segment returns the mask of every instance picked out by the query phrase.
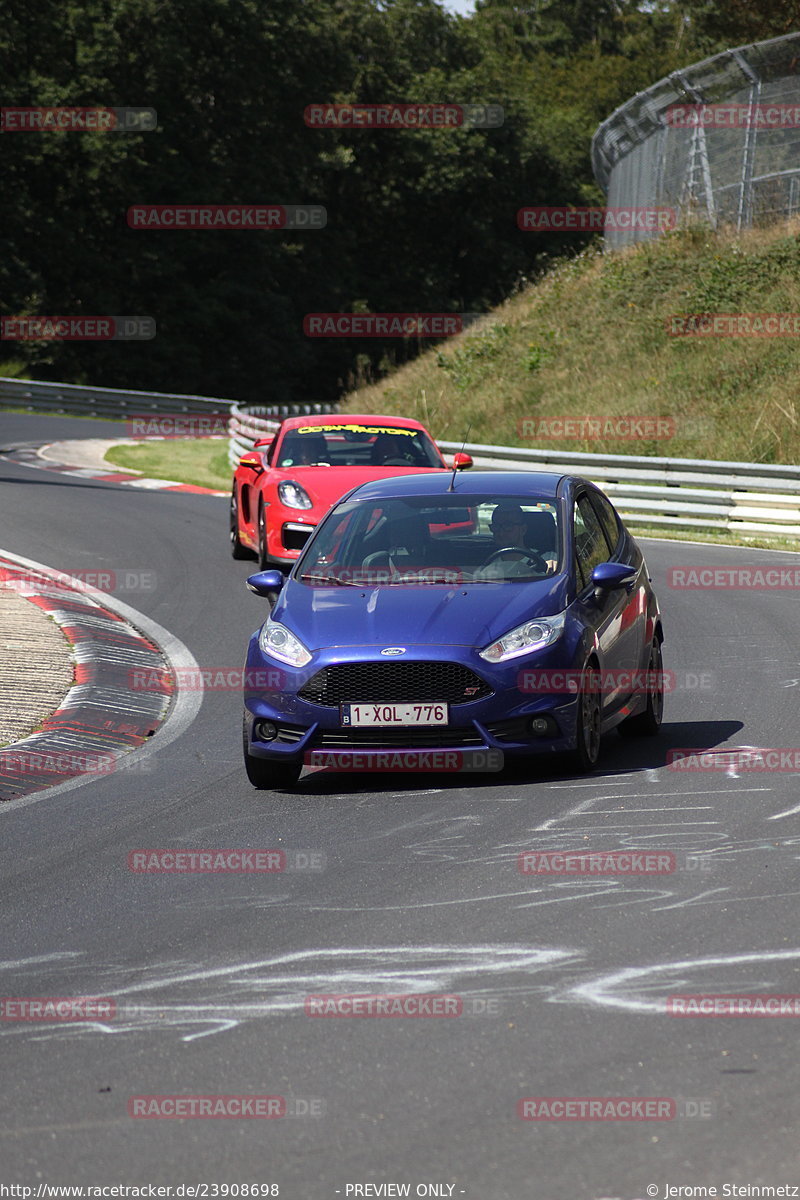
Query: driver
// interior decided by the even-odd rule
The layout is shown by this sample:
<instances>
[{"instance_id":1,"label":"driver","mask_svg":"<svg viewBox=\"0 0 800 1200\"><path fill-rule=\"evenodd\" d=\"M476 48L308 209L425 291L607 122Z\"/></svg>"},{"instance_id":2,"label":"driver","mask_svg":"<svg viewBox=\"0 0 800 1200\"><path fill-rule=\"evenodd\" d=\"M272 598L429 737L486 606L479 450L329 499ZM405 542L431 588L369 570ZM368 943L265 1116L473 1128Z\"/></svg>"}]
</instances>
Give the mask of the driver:
<instances>
[{"instance_id":1,"label":"driver","mask_svg":"<svg viewBox=\"0 0 800 1200\"><path fill-rule=\"evenodd\" d=\"M385 465L400 465L401 462L411 466L407 453L408 448L404 443L404 436L387 433L379 433L376 438L371 450L370 461L372 465L380 466Z\"/></svg>"},{"instance_id":2,"label":"driver","mask_svg":"<svg viewBox=\"0 0 800 1200\"><path fill-rule=\"evenodd\" d=\"M502 501L496 505L492 515L490 525L493 542L489 557L501 549L509 549L508 553L481 568L481 573L489 577L505 578L517 575L529 575L532 568L531 558L526 552L525 541L527 533L527 523L520 505L507 501ZM550 552L539 556L535 550L530 552L545 561L550 572L553 568L556 562ZM512 553L511 548L516 549L518 553Z\"/></svg>"},{"instance_id":3,"label":"driver","mask_svg":"<svg viewBox=\"0 0 800 1200\"><path fill-rule=\"evenodd\" d=\"M326 439L321 435L290 435L285 439L280 463L280 467L312 465L329 465Z\"/></svg>"},{"instance_id":4,"label":"driver","mask_svg":"<svg viewBox=\"0 0 800 1200\"><path fill-rule=\"evenodd\" d=\"M520 506L512 503L501 502L494 509L491 519L491 532L495 548L499 549L505 547L523 547L526 531L526 524L524 515ZM521 558L521 555L512 556L510 553L507 558L512 561Z\"/></svg>"}]
</instances>

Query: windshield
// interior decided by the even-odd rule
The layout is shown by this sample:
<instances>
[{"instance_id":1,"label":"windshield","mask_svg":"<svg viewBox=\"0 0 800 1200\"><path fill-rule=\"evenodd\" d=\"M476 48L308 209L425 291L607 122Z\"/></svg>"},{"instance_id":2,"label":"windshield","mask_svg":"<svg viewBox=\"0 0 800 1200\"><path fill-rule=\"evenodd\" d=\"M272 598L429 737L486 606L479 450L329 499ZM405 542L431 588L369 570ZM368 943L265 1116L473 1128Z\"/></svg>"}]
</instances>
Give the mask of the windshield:
<instances>
[{"instance_id":1,"label":"windshield","mask_svg":"<svg viewBox=\"0 0 800 1200\"><path fill-rule=\"evenodd\" d=\"M282 441L275 465L279 467L292 467L308 465L442 468L442 461L430 437L422 431L382 422L365 424L345 421L321 425L300 426L288 431Z\"/></svg>"},{"instance_id":2,"label":"windshield","mask_svg":"<svg viewBox=\"0 0 800 1200\"><path fill-rule=\"evenodd\" d=\"M561 547L555 502L537 497L469 497L468 503L456 494L435 498L395 498L372 501L349 501L338 506L320 527L297 565L295 576L310 586L349 586L421 584L471 584L541 579L558 571Z\"/></svg>"}]
</instances>

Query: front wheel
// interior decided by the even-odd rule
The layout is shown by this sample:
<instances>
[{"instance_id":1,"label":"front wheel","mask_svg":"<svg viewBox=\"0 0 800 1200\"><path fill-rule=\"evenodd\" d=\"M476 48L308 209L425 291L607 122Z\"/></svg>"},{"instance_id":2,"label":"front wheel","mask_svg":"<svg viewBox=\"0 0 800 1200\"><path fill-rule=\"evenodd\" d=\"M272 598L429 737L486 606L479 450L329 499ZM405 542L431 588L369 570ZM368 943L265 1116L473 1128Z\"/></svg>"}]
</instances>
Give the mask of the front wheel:
<instances>
[{"instance_id":1,"label":"front wheel","mask_svg":"<svg viewBox=\"0 0 800 1200\"><path fill-rule=\"evenodd\" d=\"M302 764L276 762L271 760L258 758L249 753L247 727L245 722L243 726L243 750L245 770L249 781L253 787L259 790L276 790L280 791L288 789L298 781L302 770Z\"/></svg>"},{"instance_id":2,"label":"front wheel","mask_svg":"<svg viewBox=\"0 0 800 1200\"><path fill-rule=\"evenodd\" d=\"M259 570L262 571L269 569L270 563L267 547L266 511L263 503L259 503L258 516L258 558Z\"/></svg>"},{"instance_id":3,"label":"front wheel","mask_svg":"<svg viewBox=\"0 0 800 1200\"><path fill-rule=\"evenodd\" d=\"M232 557L236 560L243 560L251 557L251 553L241 542L239 536L239 521L237 497L235 487L232 492L230 502L229 531L231 551Z\"/></svg>"},{"instance_id":4,"label":"front wheel","mask_svg":"<svg viewBox=\"0 0 800 1200\"><path fill-rule=\"evenodd\" d=\"M601 698L596 677L597 669L592 665L587 665L582 674L583 681L577 704L576 727L576 745L573 757L575 764L580 772L587 773L594 769L599 757L601 738Z\"/></svg>"},{"instance_id":5,"label":"front wheel","mask_svg":"<svg viewBox=\"0 0 800 1200\"><path fill-rule=\"evenodd\" d=\"M656 736L660 731L663 717L664 693L663 661L660 641L656 637L652 644L648 668L647 706L643 712L628 718L618 726L619 734L624 737Z\"/></svg>"}]
</instances>

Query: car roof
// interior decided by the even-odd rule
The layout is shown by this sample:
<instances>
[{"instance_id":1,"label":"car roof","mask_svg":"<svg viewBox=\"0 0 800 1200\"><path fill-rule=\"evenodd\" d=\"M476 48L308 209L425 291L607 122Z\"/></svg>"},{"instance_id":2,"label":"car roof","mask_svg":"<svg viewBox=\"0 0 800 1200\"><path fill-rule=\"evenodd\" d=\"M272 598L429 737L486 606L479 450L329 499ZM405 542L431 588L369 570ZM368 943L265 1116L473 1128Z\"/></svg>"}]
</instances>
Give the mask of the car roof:
<instances>
[{"instance_id":1,"label":"car roof","mask_svg":"<svg viewBox=\"0 0 800 1200\"><path fill-rule=\"evenodd\" d=\"M460 495L466 503L485 498L487 493L505 497L513 497L524 502L525 498L555 499L559 484L566 477L559 473L533 472L480 471L470 470L468 476L462 473L442 472L396 476L365 483L350 494L349 499L372 499L408 496L433 496L451 494Z\"/></svg>"},{"instance_id":2,"label":"car roof","mask_svg":"<svg viewBox=\"0 0 800 1200\"><path fill-rule=\"evenodd\" d=\"M384 424L402 428L410 428L427 432L422 424L415 419L391 415L361 414L342 414L333 412L326 414L316 414L283 418L280 432L284 433L302 426L323 426L331 424L343 425L356 424L362 424L373 426Z\"/></svg>"}]
</instances>

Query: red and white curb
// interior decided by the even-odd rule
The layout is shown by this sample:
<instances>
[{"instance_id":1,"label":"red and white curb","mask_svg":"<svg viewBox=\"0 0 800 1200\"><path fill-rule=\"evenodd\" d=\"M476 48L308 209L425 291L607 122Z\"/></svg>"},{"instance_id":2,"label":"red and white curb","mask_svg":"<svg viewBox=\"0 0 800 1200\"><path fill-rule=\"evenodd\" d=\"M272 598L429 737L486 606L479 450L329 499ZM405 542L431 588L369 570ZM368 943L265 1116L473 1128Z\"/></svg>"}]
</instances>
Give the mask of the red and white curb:
<instances>
[{"instance_id":1,"label":"red and white curb","mask_svg":"<svg viewBox=\"0 0 800 1200\"><path fill-rule=\"evenodd\" d=\"M123 485L141 489L223 496L227 496L229 492L166 480L146 478L130 472L120 471L110 472L106 466L89 467L61 462L43 455L42 451L46 450L47 446L40 447L25 447L4 452L6 457L23 466L67 475L73 477Z\"/></svg>"},{"instance_id":2,"label":"red and white curb","mask_svg":"<svg viewBox=\"0 0 800 1200\"><path fill-rule=\"evenodd\" d=\"M0 585L21 591L58 623L73 648L76 681L57 710L32 735L0 750L0 813L17 806L36 792L64 790L119 770L147 769L143 762L153 750L166 745L186 729L198 712L203 693L177 688L172 694L132 689L132 668L143 668L175 675L187 670L199 678L199 667L187 648L168 631L119 600L45 566L3 551L0 555Z\"/></svg>"}]
</instances>

